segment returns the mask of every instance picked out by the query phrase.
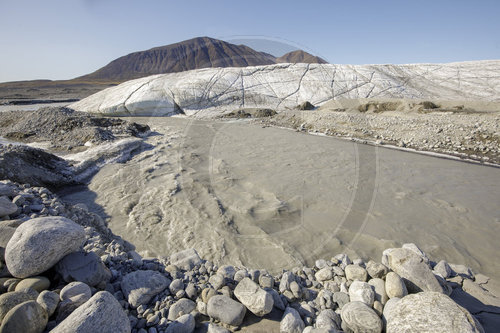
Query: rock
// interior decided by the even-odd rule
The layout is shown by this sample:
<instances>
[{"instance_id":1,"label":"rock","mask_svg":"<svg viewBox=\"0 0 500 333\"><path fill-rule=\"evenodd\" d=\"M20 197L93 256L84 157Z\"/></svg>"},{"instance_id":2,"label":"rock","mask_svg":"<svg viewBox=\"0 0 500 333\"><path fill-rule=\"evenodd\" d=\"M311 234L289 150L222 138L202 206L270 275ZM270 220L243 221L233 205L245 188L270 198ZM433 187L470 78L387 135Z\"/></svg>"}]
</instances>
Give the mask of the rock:
<instances>
[{"instance_id":1,"label":"rock","mask_svg":"<svg viewBox=\"0 0 500 333\"><path fill-rule=\"evenodd\" d=\"M51 317L55 311L59 303L59 294L56 293L52 291L45 290L41 292L36 300L46 311L48 315L48 317Z\"/></svg>"},{"instance_id":2,"label":"rock","mask_svg":"<svg viewBox=\"0 0 500 333\"><path fill-rule=\"evenodd\" d=\"M38 296L38 292L34 291L35 290L31 290L27 292L21 291L8 292L0 295L0 323L5 316L11 309L20 304L29 301L36 300Z\"/></svg>"},{"instance_id":3,"label":"rock","mask_svg":"<svg viewBox=\"0 0 500 333\"><path fill-rule=\"evenodd\" d=\"M204 290L203 288L201 295L203 302L208 303L209 299L214 296L218 294L217 293L214 288L205 288Z\"/></svg>"},{"instance_id":4,"label":"rock","mask_svg":"<svg viewBox=\"0 0 500 333\"><path fill-rule=\"evenodd\" d=\"M469 312L457 304L449 297L439 292L420 292L422 293L408 295L401 299L395 306L387 320L387 332L437 332L483 332L482 327L477 323Z\"/></svg>"},{"instance_id":5,"label":"rock","mask_svg":"<svg viewBox=\"0 0 500 333\"><path fill-rule=\"evenodd\" d=\"M383 252L387 256L388 266L403 279L407 288L410 293L414 293L422 291L428 291L443 292L442 288L429 266L425 262L422 256L419 255L412 250L400 248L388 250Z\"/></svg>"},{"instance_id":6,"label":"rock","mask_svg":"<svg viewBox=\"0 0 500 333\"><path fill-rule=\"evenodd\" d=\"M0 196L0 218L16 213L18 209L18 206L10 201L7 197L3 196Z\"/></svg>"},{"instance_id":7,"label":"rock","mask_svg":"<svg viewBox=\"0 0 500 333\"><path fill-rule=\"evenodd\" d=\"M462 287L463 290L481 302L487 305L491 305L496 307L500 307L500 298L494 295L480 286L476 283L469 279L464 279Z\"/></svg>"},{"instance_id":8,"label":"rock","mask_svg":"<svg viewBox=\"0 0 500 333\"><path fill-rule=\"evenodd\" d=\"M382 305L386 303L388 299L388 295L386 294L385 287L385 281L379 278L375 278L368 281L368 284L372 286L375 293L375 300L380 302Z\"/></svg>"},{"instance_id":9,"label":"rock","mask_svg":"<svg viewBox=\"0 0 500 333\"><path fill-rule=\"evenodd\" d=\"M55 267L56 270L62 277L65 282L79 281L93 287L96 286L102 282L107 282L111 277L111 273L98 256L93 252L87 252L79 251L66 255L63 259L59 261Z\"/></svg>"},{"instance_id":10,"label":"rock","mask_svg":"<svg viewBox=\"0 0 500 333\"><path fill-rule=\"evenodd\" d=\"M216 325L212 323L209 323L207 333L230 333L230 331L220 326Z\"/></svg>"},{"instance_id":11,"label":"rock","mask_svg":"<svg viewBox=\"0 0 500 333\"><path fill-rule=\"evenodd\" d=\"M263 289L259 287L256 283L249 278L245 278L240 281L234 290L234 294L237 299L249 310L257 316L261 317L271 312L273 308L274 304L274 300L272 295Z\"/></svg>"},{"instance_id":12,"label":"rock","mask_svg":"<svg viewBox=\"0 0 500 333\"><path fill-rule=\"evenodd\" d=\"M237 282L241 281L243 278L248 277L249 277L247 270L243 269L241 269L237 271L234 276L234 280Z\"/></svg>"},{"instance_id":13,"label":"rock","mask_svg":"<svg viewBox=\"0 0 500 333\"><path fill-rule=\"evenodd\" d=\"M437 263L434 267L434 272L440 275L445 279L451 276L452 271L450 266L449 265L445 260L441 260L441 261Z\"/></svg>"},{"instance_id":14,"label":"rock","mask_svg":"<svg viewBox=\"0 0 500 333\"><path fill-rule=\"evenodd\" d=\"M90 299L92 295L90 287L84 283L80 282L71 282L62 289L59 295L60 295L60 300L63 301L68 300L81 295L85 298L84 302Z\"/></svg>"},{"instance_id":15,"label":"rock","mask_svg":"<svg viewBox=\"0 0 500 333\"><path fill-rule=\"evenodd\" d=\"M386 294L387 294L389 298L395 298L393 297L401 298L407 295L408 293L406 286L404 282L398 274L394 272L390 272L386 275L385 288Z\"/></svg>"},{"instance_id":16,"label":"rock","mask_svg":"<svg viewBox=\"0 0 500 333\"><path fill-rule=\"evenodd\" d=\"M26 221L19 226L8 243L5 252L5 260L8 268L12 275L21 278L27 277L42 273L53 266L61 259L68 254L76 251L82 246L85 241L85 232L83 227L64 217L41 217Z\"/></svg>"},{"instance_id":17,"label":"rock","mask_svg":"<svg viewBox=\"0 0 500 333\"><path fill-rule=\"evenodd\" d=\"M96 293L92 298L74 311L63 321L50 332L53 333L60 333L73 332L77 333L96 332L131 333L130 321L120 304L109 292L102 291Z\"/></svg>"},{"instance_id":18,"label":"rock","mask_svg":"<svg viewBox=\"0 0 500 333\"><path fill-rule=\"evenodd\" d=\"M146 270L144 271L134 271L124 276L121 283L121 288L129 303L135 308L142 304L146 304L155 296L166 289L169 285L171 281L163 275L156 271Z\"/></svg>"},{"instance_id":19,"label":"rock","mask_svg":"<svg viewBox=\"0 0 500 333\"><path fill-rule=\"evenodd\" d=\"M407 243L402 245L402 248L411 250L422 258L425 264L426 263L428 266L430 263L430 261L426 254L416 245L413 243Z\"/></svg>"},{"instance_id":20,"label":"rock","mask_svg":"<svg viewBox=\"0 0 500 333\"><path fill-rule=\"evenodd\" d=\"M332 296L332 301L336 303L340 310L346 304L350 302L350 298L348 294L344 292L338 291L340 292L334 292Z\"/></svg>"},{"instance_id":21,"label":"rock","mask_svg":"<svg viewBox=\"0 0 500 333\"><path fill-rule=\"evenodd\" d=\"M364 303L362 302L355 301L347 304L343 307L341 312L342 326L347 326L347 328L355 332L373 333L377 333L382 332L382 321L373 309Z\"/></svg>"},{"instance_id":22,"label":"rock","mask_svg":"<svg viewBox=\"0 0 500 333\"><path fill-rule=\"evenodd\" d=\"M208 315L213 318L220 321L225 324L233 326L239 326L242 322L246 312L246 307L240 303L224 295L215 295L208 300L207 311Z\"/></svg>"},{"instance_id":23,"label":"rock","mask_svg":"<svg viewBox=\"0 0 500 333\"><path fill-rule=\"evenodd\" d=\"M461 276L461 277L469 279L473 279L474 278L474 274L472 272L470 268L463 265L457 264L449 264L452 270L452 274Z\"/></svg>"},{"instance_id":24,"label":"rock","mask_svg":"<svg viewBox=\"0 0 500 333\"><path fill-rule=\"evenodd\" d=\"M335 331L341 329L341 320L340 315L331 309L325 309L327 310L322 310L319 314L316 319L316 323L315 324L316 328L323 328L329 330Z\"/></svg>"},{"instance_id":25,"label":"rock","mask_svg":"<svg viewBox=\"0 0 500 333\"><path fill-rule=\"evenodd\" d=\"M202 263L201 259L195 249L187 249L182 251L181 251L171 255L170 258L171 264L175 265L185 270L189 270Z\"/></svg>"},{"instance_id":26,"label":"rock","mask_svg":"<svg viewBox=\"0 0 500 333\"><path fill-rule=\"evenodd\" d=\"M169 289L171 293L175 295L178 291L183 290L184 290L184 284L182 280L183 279L174 279L170 284Z\"/></svg>"},{"instance_id":27,"label":"rock","mask_svg":"<svg viewBox=\"0 0 500 333\"><path fill-rule=\"evenodd\" d=\"M268 275L260 275L259 278L259 284L262 288L266 289L267 288L273 288L274 286L274 279L272 276ZM242 280L241 278L238 282Z\"/></svg>"},{"instance_id":28,"label":"rock","mask_svg":"<svg viewBox=\"0 0 500 333\"><path fill-rule=\"evenodd\" d=\"M368 276L367 272L364 268L357 265L351 264L352 265L347 265L345 268L345 275L348 280L358 280L364 282L367 280L367 276Z\"/></svg>"},{"instance_id":29,"label":"rock","mask_svg":"<svg viewBox=\"0 0 500 333\"><path fill-rule=\"evenodd\" d=\"M395 297L388 300L383 309L382 315L382 319L384 324L384 327L386 327L387 321L393 314L397 304L401 299L402 298Z\"/></svg>"},{"instance_id":30,"label":"rock","mask_svg":"<svg viewBox=\"0 0 500 333\"><path fill-rule=\"evenodd\" d=\"M5 255L5 249L9 241L15 232L16 228L20 225L22 221L18 220L14 220L12 221L6 221L0 222L0 262L2 262Z\"/></svg>"},{"instance_id":31,"label":"rock","mask_svg":"<svg viewBox=\"0 0 500 333\"><path fill-rule=\"evenodd\" d=\"M350 301L353 302L357 301L362 302L370 306L372 306L375 299L375 293L371 285L367 283L356 280L352 282L351 286L349 288L349 293Z\"/></svg>"},{"instance_id":32,"label":"rock","mask_svg":"<svg viewBox=\"0 0 500 333\"><path fill-rule=\"evenodd\" d=\"M177 319L177 320L169 324L165 332L168 333L190 333L194 331L195 327L195 321L194 317L190 314L185 314Z\"/></svg>"},{"instance_id":33,"label":"rock","mask_svg":"<svg viewBox=\"0 0 500 333\"><path fill-rule=\"evenodd\" d=\"M35 276L35 277L23 279L16 285L15 289L16 291L20 291L27 288L30 288L37 291L38 292L40 292L49 288L50 286L50 281L46 277L40 276Z\"/></svg>"},{"instance_id":34,"label":"rock","mask_svg":"<svg viewBox=\"0 0 500 333\"><path fill-rule=\"evenodd\" d=\"M223 265L217 270L217 274L219 274L225 278L228 279L233 280L236 270L234 266L228 265Z\"/></svg>"},{"instance_id":35,"label":"rock","mask_svg":"<svg viewBox=\"0 0 500 333\"><path fill-rule=\"evenodd\" d=\"M288 271L286 272L284 272L281 278L281 279L279 287L279 291L282 293L286 292L285 291L290 289L290 283L294 281L295 281L295 276L292 272Z\"/></svg>"},{"instance_id":36,"label":"rock","mask_svg":"<svg viewBox=\"0 0 500 333\"><path fill-rule=\"evenodd\" d=\"M284 313L280 323L280 333L300 333L305 329L305 325L300 316L298 312L293 308L287 307Z\"/></svg>"},{"instance_id":37,"label":"rock","mask_svg":"<svg viewBox=\"0 0 500 333\"><path fill-rule=\"evenodd\" d=\"M384 265L376 262L372 260L370 260L367 264L366 266L366 270L369 276L373 278L383 278L388 272L388 268Z\"/></svg>"},{"instance_id":38,"label":"rock","mask_svg":"<svg viewBox=\"0 0 500 333\"><path fill-rule=\"evenodd\" d=\"M191 300L186 298L182 298L172 305L169 310L168 316L168 320L173 321L180 317L180 316L191 313L195 308L196 310L196 303Z\"/></svg>"},{"instance_id":39,"label":"rock","mask_svg":"<svg viewBox=\"0 0 500 333\"><path fill-rule=\"evenodd\" d=\"M328 280L331 280L333 277L333 273L331 268L329 267L324 267L317 272L315 274L315 279L321 282Z\"/></svg>"},{"instance_id":40,"label":"rock","mask_svg":"<svg viewBox=\"0 0 500 333\"><path fill-rule=\"evenodd\" d=\"M209 282L215 290L219 290L221 288L225 285L225 278L220 274L215 274L211 276L210 275Z\"/></svg>"},{"instance_id":41,"label":"rock","mask_svg":"<svg viewBox=\"0 0 500 333\"><path fill-rule=\"evenodd\" d=\"M8 312L3 319L0 328L0 333L22 332L25 333L39 333L43 332L48 322L48 316L45 309L35 301L31 300L32 301L27 301L17 305Z\"/></svg>"},{"instance_id":42,"label":"rock","mask_svg":"<svg viewBox=\"0 0 500 333\"><path fill-rule=\"evenodd\" d=\"M308 101L306 101L297 106L298 111L299 110L314 110L315 108L315 106Z\"/></svg>"},{"instance_id":43,"label":"rock","mask_svg":"<svg viewBox=\"0 0 500 333\"><path fill-rule=\"evenodd\" d=\"M280 296L277 291L271 288L267 288L265 289L273 298L274 307L275 307L280 310L283 311L285 310L285 306Z\"/></svg>"},{"instance_id":44,"label":"rock","mask_svg":"<svg viewBox=\"0 0 500 333\"><path fill-rule=\"evenodd\" d=\"M7 184L1 183L0 184L0 196L2 196L13 197L16 193L16 192L13 187Z\"/></svg>"}]
</instances>

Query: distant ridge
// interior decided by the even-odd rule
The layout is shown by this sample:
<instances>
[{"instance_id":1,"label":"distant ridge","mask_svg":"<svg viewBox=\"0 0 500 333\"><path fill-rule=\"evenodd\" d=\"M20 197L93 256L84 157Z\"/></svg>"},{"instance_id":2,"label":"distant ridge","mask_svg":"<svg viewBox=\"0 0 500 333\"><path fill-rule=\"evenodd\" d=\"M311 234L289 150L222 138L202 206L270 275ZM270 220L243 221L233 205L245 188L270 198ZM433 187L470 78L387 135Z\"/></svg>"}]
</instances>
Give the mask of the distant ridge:
<instances>
[{"instance_id":1,"label":"distant ridge","mask_svg":"<svg viewBox=\"0 0 500 333\"><path fill-rule=\"evenodd\" d=\"M107 65L90 74L85 75L76 79L88 81L124 81L156 74L178 72L196 69L215 67L240 67L266 65L284 62L288 59L290 62L327 63L322 59L300 50L291 52L279 58L267 53L257 51L245 45L236 45L220 40L207 37L198 37L177 43L132 53L114 60Z\"/></svg>"},{"instance_id":2,"label":"distant ridge","mask_svg":"<svg viewBox=\"0 0 500 333\"><path fill-rule=\"evenodd\" d=\"M316 56L314 56L302 50L297 50L284 54L283 56L276 58L276 62L279 63L315 63L324 64L328 63L328 62L321 58Z\"/></svg>"}]
</instances>

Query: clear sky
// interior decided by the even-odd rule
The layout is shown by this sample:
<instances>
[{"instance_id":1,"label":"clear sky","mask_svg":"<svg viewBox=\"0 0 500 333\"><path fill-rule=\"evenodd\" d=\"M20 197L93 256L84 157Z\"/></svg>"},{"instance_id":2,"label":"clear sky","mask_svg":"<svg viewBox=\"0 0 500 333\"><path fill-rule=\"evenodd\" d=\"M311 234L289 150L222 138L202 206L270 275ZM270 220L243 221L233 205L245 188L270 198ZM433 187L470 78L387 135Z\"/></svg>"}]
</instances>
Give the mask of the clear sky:
<instances>
[{"instance_id":1,"label":"clear sky","mask_svg":"<svg viewBox=\"0 0 500 333\"><path fill-rule=\"evenodd\" d=\"M283 44L302 49L320 56L332 63L353 64L386 63L445 62L472 60L500 59L500 0L377 0L355 1L344 0L274 1L202 0L198 1L180 0L175 1L83 0L0 0L0 82L31 79L67 79L89 73L105 65L115 58L132 52L172 43L199 36L207 36L227 40L253 39L259 41L264 51L281 52ZM281 42L274 50L269 48L269 41Z\"/></svg>"}]
</instances>

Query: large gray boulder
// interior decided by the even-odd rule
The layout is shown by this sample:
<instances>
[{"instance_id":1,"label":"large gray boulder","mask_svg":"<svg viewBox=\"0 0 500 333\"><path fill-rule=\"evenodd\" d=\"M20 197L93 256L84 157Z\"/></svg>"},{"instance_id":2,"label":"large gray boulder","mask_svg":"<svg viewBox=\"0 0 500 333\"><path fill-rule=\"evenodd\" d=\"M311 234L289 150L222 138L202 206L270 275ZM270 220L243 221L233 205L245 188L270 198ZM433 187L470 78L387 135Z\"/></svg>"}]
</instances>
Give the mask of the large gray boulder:
<instances>
[{"instance_id":1,"label":"large gray boulder","mask_svg":"<svg viewBox=\"0 0 500 333\"><path fill-rule=\"evenodd\" d=\"M246 312L246 308L240 303L234 300L227 296L223 295L218 295L211 297L209 301L208 300L207 312L210 317L220 321L225 324L233 326L239 326L242 322Z\"/></svg>"},{"instance_id":2,"label":"large gray boulder","mask_svg":"<svg viewBox=\"0 0 500 333\"><path fill-rule=\"evenodd\" d=\"M0 196L0 218L16 213L18 209L17 205L11 202L8 198L4 196Z\"/></svg>"},{"instance_id":3,"label":"large gray boulder","mask_svg":"<svg viewBox=\"0 0 500 333\"><path fill-rule=\"evenodd\" d=\"M38 292L32 290L27 291L29 292L20 291L8 292L0 295L0 323L5 316L11 309L20 304L32 300L36 300L38 296Z\"/></svg>"},{"instance_id":4,"label":"large gray boulder","mask_svg":"<svg viewBox=\"0 0 500 333\"><path fill-rule=\"evenodd\" d=\"M341 314L342 324L342 328L346 331L351 330L349 331L368 333L378 333L382 332L382 320L373 309L364 303L359 301L355 301L347 304L342 308Z\"/></svg>"},{"instance_id":5,"label":"large gray boulder","mask_svg":"<svg viewBox=\"0 0 500 333\"><path fill-rule=\"evenodd\" d=\"M16 277L23 278L39 274L47 270L53 266L61 259L68 254L76 251L82 246L85 241L85 232L83 227L68 219L63 217L41 217L26 221L18 227L8 243L5 252L5 260L8 268L12 275Z\"/></svg>"},{"instance_id":6,"label":"large gray boulder","mask_svg":"<svg viewBox=\"0 0 500 333\"><path fill-rule=\"evenodd\" d=\"M180 317L182 315L191 313L196 307L196 303L191 300L186 298L182 298L172 305L169 310L168 316L168 320L173 321Z\"/></svg>"},{"instance_id":7,"label":"large gray boulder","mask_svg":"<svg viewBox=\"0 0 500 333\"><path fill-rule=\"evenodd\" d=\"M50 332L53 333L64 333L71 332L76 333L99 332L130 333L131 329L129 319L119 303L109 292L103 291L97 293L88 301L79 307L74 311L63 321Z\"/></svg>"},{"instance_id":8,"label":"large gray boulder","mask_svg":"<svg viewBox=\"0 0 500 333\"><path fill-rule=\"evenodd\" d=\"M439 282L434 275L432 271L422 256L418 255L415 251L405 248L396 248L385 250L383 254L387 258L383 258L383 261L387 260L388 266L403 279L407 288L410 293L415 293L425 291L444 292Z\"/></svg>"},{"instance_id":9,"label":"large gray boulder","mask_svg":"<svg viewBox=\"0 0 500 333\"><path fill-rule=\"evenodd\" d=\"M457 304L449 297L438 292L423 292L416 294L411 294L398 301L387 318L387 333L398 332L483 332L482 327L472 316L468 311Z\"/></svg>"},{"instance_id":10,"label":"large gray boulder","mask_svg":"<svg viewBox=\"0 0 500 333\"><path fill-rule=\"evenodd\" d=\"M349 288L349 296L351 302L355 301L359 301L364 303L370 306L372 306L375 300L375 293L373 287L368 283L357 280L354 280Z\"/></svg>"},{"instance_id":11,"label":"large gray boulder","mask_svg":"<svg viewBox=\"0 0 500 333\"><path fill-rule=\"evenodd\" d=\"M274 300L272 295L260 287L253 281L248 277L241 280L238 284L234 290L234 294L237 299L249 310L256 315L261 317L271 312L273 308L274 304Z\"/></svg>"},{"instance_id":12,"label":"large gray boulder","mask_svg":"<svg viewBox=\"0 0 500 333\"><path fill-rule=\"evenodd\" d=\"M298 311L291 307L287 307L284 313L280 323L280 332L285 333L300 333L305 329L305 325L298 312Z\"/></svg>"},{"instance_id":13,"label":"large gray boulder","mask_svg":"<svg viewBox=\"0 0 500 333\"><path fill-rule=\"evenodd\" d=\"M93 252L87 252L79 251L67 255L63 259L59 261L55 267L56 270L66 282L79 281L91 286L96 286L102 282L107 282L111 277L111 273L98 256Z\"/></svg>"},{"instance_id":14,"label":"large gray boulder","mask_svg":"<svg viewBox=\"0 0 500 333\"><path fill-rule=\"evenodd\" d=\"M12 333L16 332L29 333L40 333L44 331L48 321L48 316L45 309L35 301L31 300L17 305L9 311L3 319L0 329L0 333Z\"/></svg>"},{"instance_id":15,"label":"large gray boulder","mask_svg":"<svg viewBox=\"0 0 500 333\"><path fill-rule=\"evenodd\" d=\"M171 281L162 274L156 271L148 270L143 271L134 271L124 276L121 283L121 289L131 306L136 307L147 304L152 298L166 289L169 285Z\"/></svg>"},{"instance_id":16,"label":"large gray boulder","mask_svg":"<svg viewBox=\"0 0 500 333\"><path fill-rule=\"evenodd\" d=\"M398 274L394 272L389 272L386 276L385 286L385 290L389 298L401 298L407 295L408 293L406 286L404 282Z\"/></svg>"}]
</instances>

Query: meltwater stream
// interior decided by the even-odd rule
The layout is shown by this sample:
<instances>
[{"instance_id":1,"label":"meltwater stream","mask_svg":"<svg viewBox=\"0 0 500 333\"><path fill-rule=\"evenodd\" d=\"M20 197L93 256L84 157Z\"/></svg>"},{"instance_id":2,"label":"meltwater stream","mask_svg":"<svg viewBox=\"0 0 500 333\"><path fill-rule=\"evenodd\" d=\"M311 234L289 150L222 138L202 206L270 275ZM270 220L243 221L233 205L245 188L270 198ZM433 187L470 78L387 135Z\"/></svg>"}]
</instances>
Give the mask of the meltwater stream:
<instances>
[{"instance_id":1,"label":"meltwater stream","mask_svg":"<svg viewBox=\"0 0 500 333\"><path fill-rule=\"evenodd\" d=\"M241 122L198 121L175 118L127 118L132 121L149 124L156 133L147 139L152 148L141 152L126 163L105 165L92 179L87 189L68 194L64 199L74 202L83 202L106 218L112 230L151 255L165 255L187 248L196 248L202 257L221 263L243 264L250 268L266 268L272 272L304 264L312 265L317 258L329 258L342 252L379 261L382 249L408 242L416 243L433 259L468 265L477 271L500 280L500 262L496 259L500 226L500 169L401 151L362 145L333 138L316 136Z\"/></svg>"}]
</instances>

